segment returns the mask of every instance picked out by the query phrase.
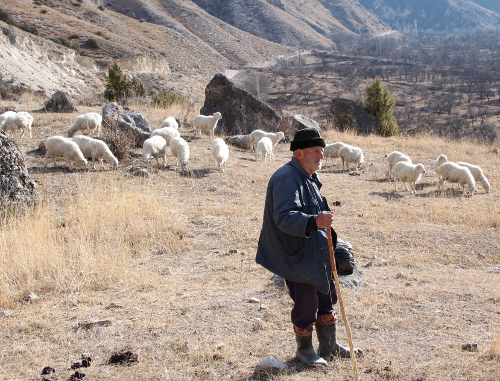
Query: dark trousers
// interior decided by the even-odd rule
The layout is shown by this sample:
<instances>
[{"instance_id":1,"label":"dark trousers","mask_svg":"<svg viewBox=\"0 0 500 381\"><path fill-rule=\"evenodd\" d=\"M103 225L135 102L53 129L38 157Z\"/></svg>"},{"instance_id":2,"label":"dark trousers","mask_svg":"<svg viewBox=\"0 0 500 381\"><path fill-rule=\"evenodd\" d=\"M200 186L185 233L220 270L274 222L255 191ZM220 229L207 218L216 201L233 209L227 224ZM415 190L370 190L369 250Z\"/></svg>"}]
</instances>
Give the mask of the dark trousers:
<instances>
[{"instance_id":1,"label":"dark trousers","mask_svg":"<svg viewBox=\"0 0 500 381\"><path fill-rule=\"evenodd\" d=\"M311 285L293 282L291 281L285 280L290 295L294 303L291 313L291 319L293 324L299 328L307 328L314 324L319 314L320 315L327 315L333 313L333 305L337 303L337 295L334 282L330 282L330 292L327 294L320 293Z\"/></svg>"}]
</instances>

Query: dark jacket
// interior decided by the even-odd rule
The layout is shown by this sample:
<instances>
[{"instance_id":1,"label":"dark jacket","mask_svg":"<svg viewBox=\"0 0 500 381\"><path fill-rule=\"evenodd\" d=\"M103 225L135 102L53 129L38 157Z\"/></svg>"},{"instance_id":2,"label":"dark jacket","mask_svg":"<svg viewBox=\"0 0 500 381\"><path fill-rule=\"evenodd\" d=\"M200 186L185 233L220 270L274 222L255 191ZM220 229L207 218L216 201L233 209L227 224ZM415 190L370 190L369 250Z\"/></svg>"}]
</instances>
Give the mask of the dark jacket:
<instances>
[{"instance_id":1,"label":"dark jacket","mask_svg":"<svg viewBox=\"0 0 500 381\"><path fill-rule=\"evenodd\" d=\"M315 173L311 177L294 157L291 161L280 168L272 175L267 188L262 230L260 235L256 257L256 262L272 272L290 281L313 285L317 291L325 294L329 292L329 287L332 276L326 229L314 228L308 237L306 233L306 228L311 217L317 215L322 211L330 210L325 198L320 193L321 183ZM332 237L334 248L337 240L336 235L332 228Z\"/></svg>"}]
</instances>

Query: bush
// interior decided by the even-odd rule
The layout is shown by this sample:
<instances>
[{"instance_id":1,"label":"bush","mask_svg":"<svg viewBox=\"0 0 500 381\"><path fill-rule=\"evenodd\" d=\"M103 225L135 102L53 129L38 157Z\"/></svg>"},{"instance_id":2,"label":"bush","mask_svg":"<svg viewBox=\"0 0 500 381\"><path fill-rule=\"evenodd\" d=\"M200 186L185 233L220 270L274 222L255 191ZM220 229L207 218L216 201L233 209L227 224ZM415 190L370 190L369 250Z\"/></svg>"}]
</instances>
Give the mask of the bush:
<instances>
[{"instance_id":1,"label":"bush","mask_svg":"<svg viewBox=\"0 0 500 381\"><path fill-rule=\"evenodd\" d=\"M30 23L24 23L17 26L19 27L19 28L25 31L35 35L38 36L40 35L40 31L39 30L36 26Z\"/></svg>"},{"instance_id":2,"label":"bush","mask_svg":"<svg viewBox=\"0 0 500 381\"><path fill-rule=\"evenodd\" d=\"M382 84L381 78L377 76L371 85L367 85L365 90L367 97L364 108L369 114L374 115L379 123L379 132L381 136L393 136L398 134L398 124L396 119L393 114L393 109L395 104L395 100L390 92L385 85Z\"/></svg>"},{"instance_id":3,"label":"bush","mask_svg":"<svg viewBox=\"0 0 500 381\"><path fill-rule=\"evenodd\" d=\"M77 34L70 34L72 35L68 36L68 39L78 39L80 36Z\"/></svg>"},{"instance_id":4,"label":"bush","mask_svg":"<svg viewBox=\"0 0 500 381\"><path fill-rule=\"evenodd\" d=\"M146 95L146 89L143 83L142 83L135 77L131 79L126 75L123 72L120 66L116 63L115 63L108 68L108 76L104 93L104 97L109 101L122 101L134 94L137 96L142 97Z\"/></svg>"},{"instance_id":5,"label":"bush","mask_svg":"<svg viewBox=\"0 0 500 381\"><path fill-rule=\"evenodd\" d=\"M0 21L2 21L8 24L13 24L13 21L9 13L8 13L4 10L0 8Z\"/></svg>"},{"instance_id":6,"label":"bush","mask_svg":"<svg viewBox=\"0 0 500 381\"><path fill-rule=\"evenodd\" d=\"M99 5L98 8L99 10L104 11L105 9L106 8L102 5Z\"/></svg>"},{"instance_id":7,"label":"bush","mask_svg":"<svg viewBox=\"0 0 500 381\"><path fill-rule=\"evenodd\" d=\"M109 140L107 143L110 149L119 161L122 161L128 158L130 154L134 149L137 145L137 138L132 132L123 130L117 127L115 124L109 126L106 130L106 135Z\"/></svg>"},{"instance_id":8,"label":"bush","mask_svg":"<svg viewBox=\"0 0 500 381\"><path fill-rule=\"evenodd\" d=\"M88 38L85 43L85 45L89 48L96 49L100 48L100 44L98 40L94 38Z\"/></svg>"},{"instance_id":9,"label":"bush","mask_svg":"<svg viewBox=\"0 0 500 381\"><path fill-rule=\"evenodd\" d=\"M175 104L183 106L187 105L186 99L181 96L175 93L166 91L162 89L159 93L154 94L152 98L152 103L155 107L162 108L167 108Z\"/></svg>"}]
</instances>

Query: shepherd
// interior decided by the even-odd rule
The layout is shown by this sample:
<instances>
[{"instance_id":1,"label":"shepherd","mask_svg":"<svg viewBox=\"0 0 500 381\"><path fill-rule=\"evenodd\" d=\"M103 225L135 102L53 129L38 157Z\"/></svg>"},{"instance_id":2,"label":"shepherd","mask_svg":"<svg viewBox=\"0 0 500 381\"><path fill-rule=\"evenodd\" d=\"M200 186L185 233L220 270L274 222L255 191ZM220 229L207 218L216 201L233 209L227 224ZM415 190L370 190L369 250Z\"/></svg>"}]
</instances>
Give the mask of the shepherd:
<instances>
[{"instance_id":1,"label":"shepherd","mask_svg":"<svg viewBox=\"0 0 500 381\"><path fill-rule=\"evenodd\" d=\"M256 262L284 279L293 302L291 317L297 345L296 358L307 365L327 365L327 361L336 357L351 358L351 350L337 343L336 336L337 317L334 307L338 300L330 259L327 229L331 231L333 249L337 241L337 235L332 228L333 214L325 198L320 192L322 185L316 173L321 167L325 142L315 128L305 128L296 132L290 145L290 149L293 153L292 159L276 171L270 178L266 194L262 229L260 235L256 257ZM316 353L313 347L312 337L315 326L319 345ZM362 354L358 348L352 348L355 355Z\"/></svg>"}]
</instances>

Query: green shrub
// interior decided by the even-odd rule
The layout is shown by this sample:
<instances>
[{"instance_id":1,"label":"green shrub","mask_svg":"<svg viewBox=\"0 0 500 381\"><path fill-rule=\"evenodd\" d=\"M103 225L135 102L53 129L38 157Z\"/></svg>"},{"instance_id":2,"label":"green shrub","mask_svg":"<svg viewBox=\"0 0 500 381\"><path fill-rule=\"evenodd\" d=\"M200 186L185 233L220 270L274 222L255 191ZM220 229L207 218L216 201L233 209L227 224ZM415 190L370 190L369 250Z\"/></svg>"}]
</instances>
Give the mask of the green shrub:
<instances>
[{"instance_id":1,"label":"green shrub","mask_svg":"<svg viewBox=\"0 0 500 381\"><path fill-rule=\"evenodd\" d=\"M40 32L38 28L34 25L30 23L24 23L17 26L19 27L19 28L25 31L35 35L38 36L40 35Z\"/></svg>"},{"instance_id":2,"label":"green shrub","mask_svg":"<svg viewBox=\"0 0 500 381\"><path fill-rule=\"evenodd\" d=\"M167 108L171 106L176 104L184 106L187 104L186 99L181 96L173 92L169 92L163 89L157 93L153 95L152 99L152 103L155 107L162 108Z\"/></svg>"},{"instance_id":3,"label":"green shrub","mask_svg":"<svg viewBox=\"0 0 500 381\"><path fill-rule=\"evenodd\" d=\"M94 38L88 38L85 43L86 46L93 49L97 49L100 48L100 44L98 40Z\"/></svg>"},{"instance_id":4,"label":"green shrub","mask_svg":"<svg viewBox=\"0 0 500 381\"><path fill-rule=\"evenodd\" d=\"M135 77L131 79L126 75L123 72L120 66L116 63L115 63L108 68L108 76L103 97L109 101L122 101L134 94L143 98L146 94L146 89L143 83L142 83Z\"/></svg>"},{"instance_id":5,"label":"green shrub","mask_svg":"<svg viewBox=\"0 0 500 381\"><path fill-rule=\"evenodd\" d=\"M9 13L8 13L4 10L0 8L0 21L2 21L8 24L13 24L13 21Z\"/></svg>"},{"instance_id":6,"label":"green shrub","mask_svg":"<svg viewBox=\"0 0 500 381\"><path fill-rule=\"evenodd\" d=\"M381 79L378 75L372 84L366 86L365 91L367 99L364 105L364 108L369 114L374 115L379 123L379 134L382 136L393 136L398 134L398 124L396 119L393 114L394 104L395 106L395 100L387 86L383 85Z\"/></svg>"},{"instance_id":7,"label":"green shrub","mask_svg":"<svg viewBox=\"0 0 500 381\"><path fill-rule=\"evenodd\" d=\"M102 5L99 5L98 8L99 10L104 11L105 9L106 8Z\"/></svg>"},{"instance_id":8,"label":"green shrub","mask_svg":"<svg viewBox=\"0 0 500 381\"><path fill-rule=\"evenodd\" d=\"M72 35L68 36L68 39L78 39L80 36L77 34L70 34Z\"/></svg>"}]
</instances>

